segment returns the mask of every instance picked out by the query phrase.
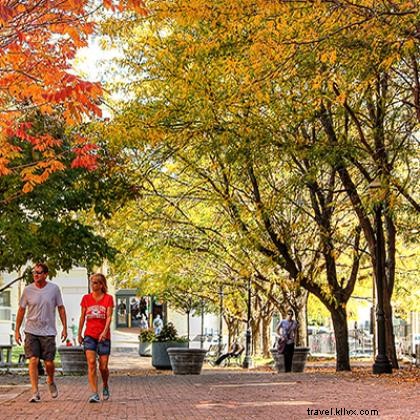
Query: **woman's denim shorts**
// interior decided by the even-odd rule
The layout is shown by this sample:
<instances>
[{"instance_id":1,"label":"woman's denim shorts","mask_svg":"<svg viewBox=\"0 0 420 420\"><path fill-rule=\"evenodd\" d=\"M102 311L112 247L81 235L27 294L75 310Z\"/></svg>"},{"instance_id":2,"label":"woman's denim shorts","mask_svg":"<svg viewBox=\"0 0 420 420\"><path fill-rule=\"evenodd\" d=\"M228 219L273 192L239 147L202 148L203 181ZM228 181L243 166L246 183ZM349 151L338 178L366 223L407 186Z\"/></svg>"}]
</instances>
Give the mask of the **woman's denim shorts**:
<instances>
[{"instance_id":1,"label":"woman's denim shorts","mask_svg":"<svg viewBox=\"0 0 420 420\"><path fill-rule=\"evenodd\" d=\"M104 341L99 341L89 336L85 336L83 342L83 346L85 351L88 350L94 351L99 355L108 355L110 354L111 346L111 341L108 339L102 340Z\"/></svg>"}]
</instances>

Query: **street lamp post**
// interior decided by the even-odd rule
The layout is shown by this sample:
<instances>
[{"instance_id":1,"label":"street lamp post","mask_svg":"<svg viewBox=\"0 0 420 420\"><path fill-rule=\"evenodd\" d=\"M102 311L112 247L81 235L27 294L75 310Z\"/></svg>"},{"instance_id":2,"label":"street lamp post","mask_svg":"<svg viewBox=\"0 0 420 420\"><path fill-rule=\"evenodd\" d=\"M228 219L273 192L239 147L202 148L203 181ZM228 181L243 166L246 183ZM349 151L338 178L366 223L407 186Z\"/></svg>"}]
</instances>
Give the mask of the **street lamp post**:
<instances>
[{"instance_id":1,"label":"street lamp post","mask_svg":"<svg viewBox=\"0 0 420 420\"><path fill-rule=\"evenodd\" d=\"M224 306L223 297L224 299L223 292L223 286L221 285L219 289L219 303L220 307L219 326L218 349L218 355L219 357L222 353L223 337L223 316Z\"/></svg>"},{"instance_id":2,"label":"street lamp post","mask_svg":"<svg viewBox=\"0 0 420 420\"><path fill-rule=\"evenodd\" d=\"M376 277L375 275L377 302L376 312L377 338L377 354L372 368L373 374L392 373L392 366L387 356L386 351L385 319L383 305L383 296L385 276L384 255L384 241L382 225L382 202L377 202L374 209L375 213L376 247L375 251L376 263ZM381 186L373 182L370 187L373 189L377 189Z\"/></svg>"},{"instance_id":3,"label":"street lamp post","mask_svg":"<svg viewBox=\"0 0 420 420\"><path fill-rule=\"evenodd\" d=\"M248 294L247 301L247 323L246 338L246 342L245 355L243 363L243 368L250 368L253 366L253 362L251 354L251 335L252 337L251 330L251 277L249 277L248 280L247 290Z\"/></svg>"},{"instance_id":4,"label":"street lamp post","mask_svg":"<svg viewBox=\"0 0 420 420\"><path fill-rule=\"evenodd\" d=\"M201 326L200 343L200 349L203 349L204 341L204 300L205 299L201 298Z\"/></svg>"}]
</instances>

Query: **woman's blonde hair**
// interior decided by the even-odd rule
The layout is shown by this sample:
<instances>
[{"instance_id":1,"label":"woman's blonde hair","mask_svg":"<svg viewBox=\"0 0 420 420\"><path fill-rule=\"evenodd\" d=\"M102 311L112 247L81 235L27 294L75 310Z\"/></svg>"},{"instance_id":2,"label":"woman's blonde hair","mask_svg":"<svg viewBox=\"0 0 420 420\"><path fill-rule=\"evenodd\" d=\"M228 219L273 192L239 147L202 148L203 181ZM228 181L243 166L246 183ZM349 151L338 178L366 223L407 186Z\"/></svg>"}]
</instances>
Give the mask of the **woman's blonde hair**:
<instances>
[{"instance_id":1,"label":"woman's blonde hair","mask_svg":"<svg viewBox=\"0 0 420 420\"><path fill-rule=\"evenodd\" d=\"M95 273L90 276L90 279L91 281L95 279L95 280L99 281L102 287L102 289L103 293L107 293L108 290L106 278L102 273Z\"/></svg>"}]
</instances>

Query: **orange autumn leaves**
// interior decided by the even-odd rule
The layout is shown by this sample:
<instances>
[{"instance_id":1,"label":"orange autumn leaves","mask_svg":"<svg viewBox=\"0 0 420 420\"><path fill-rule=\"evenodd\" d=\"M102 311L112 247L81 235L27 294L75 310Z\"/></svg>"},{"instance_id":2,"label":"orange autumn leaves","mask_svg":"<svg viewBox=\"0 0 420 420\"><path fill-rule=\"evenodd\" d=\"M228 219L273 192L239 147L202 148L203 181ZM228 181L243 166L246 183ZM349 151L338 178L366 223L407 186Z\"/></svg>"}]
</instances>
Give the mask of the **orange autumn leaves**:
<instances>
[{"instance_id":1,"label":"orange autumn leaves","mask_svg":"<svg viewBox=\"0 0 420 420\"><path fill-rule=\"evenodd\" d=\"M90 117L102 115L99 105L103 90L99 84L85 81L71 73L71 62L78 49L87 45L88 37L94 32L93 14L98 6L87 0L0 0L0 177L18 170L24 182L24 191L30 191L37 184L44 181L53 172L64 168L59 151L60 140L47 133L39 135L31 131L31 125L27 123L28 116L35 109L46 115L60 112L69 128ZM77 137L73 151L76 157L71 165L93 169L95 165L95 146L89 144L85 139ZM24 169L14 168L12 162L20 156L21 151L16 138L31 145L38 153L39 158ZM138 0L104 0L104 7L121 11L127 8L145 14L144 3Z\"/></svg>"}]
</instances>

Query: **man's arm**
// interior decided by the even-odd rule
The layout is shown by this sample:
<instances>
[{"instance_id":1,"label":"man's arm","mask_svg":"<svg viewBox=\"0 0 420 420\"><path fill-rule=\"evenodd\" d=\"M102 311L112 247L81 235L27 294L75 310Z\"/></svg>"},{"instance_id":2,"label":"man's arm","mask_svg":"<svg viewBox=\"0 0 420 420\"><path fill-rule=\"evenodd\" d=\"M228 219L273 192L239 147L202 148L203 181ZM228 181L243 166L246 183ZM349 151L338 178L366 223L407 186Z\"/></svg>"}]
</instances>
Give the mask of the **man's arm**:
<instances>
[{"instance_id":1,"label":"man's arm","mask_svg":"<svg viewBox=\"0 0 420 420\"><path fill-rule=\"evenodd\" d=\"M26 308L24 308L19 306L19 307L16 318L15 335L15 340L18 345L21 345L22 341L21 337L20 330L23 320L26 310Z\"/></svg>"},{"instance_id":2,"label":"man's arm","mask_svg":"<svg viewBox=\"0 0 420 420\"><path fill-rule=\"evenodd\" d=\"M63 342L66 340L67 336L67 320L66 313L64 305L60 305L59 307L58 305L58 311L59 315L62 325L63 329L61 335L62 340Z\"/></svg>"},{"instance_id":3,"label":"man's arm","mask_svg":"<svg viewBox=\"0 0 420 420\"><path fill-rule=\"evenodd\" d=\"M277 324L276 331L278 335L278 336L282 336L282 323L281 321Z\"/></svg>"}]
</instances>

